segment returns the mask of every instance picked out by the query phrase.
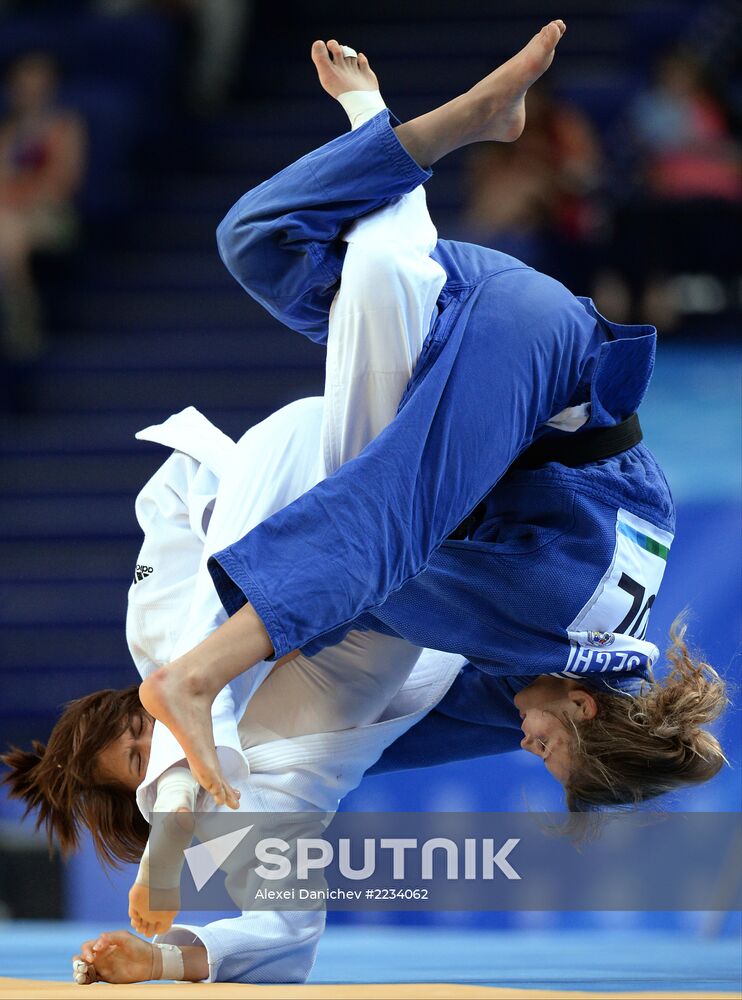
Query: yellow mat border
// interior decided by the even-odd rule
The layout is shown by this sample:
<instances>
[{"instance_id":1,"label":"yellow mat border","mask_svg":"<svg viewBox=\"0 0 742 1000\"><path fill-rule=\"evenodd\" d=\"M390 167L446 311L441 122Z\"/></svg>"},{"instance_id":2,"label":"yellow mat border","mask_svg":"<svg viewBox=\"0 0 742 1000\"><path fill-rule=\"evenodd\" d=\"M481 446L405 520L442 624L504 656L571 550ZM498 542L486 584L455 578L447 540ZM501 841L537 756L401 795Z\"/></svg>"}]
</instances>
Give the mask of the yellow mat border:
<instances>
[{"instance_id":1,"label":"yellow mat border","mask_svg":"<svg viewBox=\"0 0 742 1000\"><path fill-rule=\"evenodd\" d=\"M106 996L150 1000L191 997L197 1000L214 997L220 1000L331 1000L740 1000L742 993L736 992L671 992L624 991L619 986L615 992L596 992L520 989L438 983L404 984L265 985L259 986L222 983L214 984L152 984L118 985L98 984L94 987L83 987L72 983L0 978L0 1000L65 1000L89 996L88 991L93 989L92 1000L104 989Z\"/></svg>"}]
</instances>

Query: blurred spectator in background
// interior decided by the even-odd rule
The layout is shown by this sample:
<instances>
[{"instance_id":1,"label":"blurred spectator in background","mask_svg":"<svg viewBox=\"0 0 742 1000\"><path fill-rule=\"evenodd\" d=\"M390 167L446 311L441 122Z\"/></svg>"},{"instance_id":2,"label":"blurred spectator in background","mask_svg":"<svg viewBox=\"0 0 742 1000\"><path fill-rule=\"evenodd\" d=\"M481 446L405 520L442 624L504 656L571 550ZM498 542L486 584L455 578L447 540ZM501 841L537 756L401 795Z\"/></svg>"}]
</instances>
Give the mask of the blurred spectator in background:
<instances>
[{"instance_id":1,"label":"blurred spectator in background","mask_svg":"<svg viewBox=\"0 0 742 1000\"><path fill-rule=\"evenodd\" d=\"M742 197L739 148L732 138L722 108L705 83L701 66L691 54L680 50L663 57L659 64L654 85L639 96L632 110L632 125L642 159L641 176L649 193L659 199L687 199L707 197L735 202Z\"/></svg>"},{"instance_id":2,"label":"blurred spectator in background","mask_svg":"<svg viewBox=\"0 0 742 1000\"><path fill-rule=\"evenodd\" d=\"M6 113L0 124L0 296L2 308L2 354L10 364L32 361L42 352L42 337L39 302L32 275L31 258L35 251L61 252L71 247L75 241L77 226L74 197L84 177L86 137L84 125L76 114L57 105L57 76L53 60L45 53L24 55L13 63L8 71Z\"/></svg>"},{"instance_id":3,"label":"blurred spectator in background","mask_svg":"<svg viewBox=\"0 0 742 1000\"><path fill-rule=\"evenodd\" d=\"M625 316L615 316L619 303L612 304L613 318L630 320L640 317L670 331L680 317L687 291L704 287L676 277L680 275L715 275L717 279L732 281L739 266L739 224L742 199L742 161L739 144L732 136L722 104L707 84L701 64L691 53L679 48L659 60L653 83L638 97L629 112L628 124L634 160L633 197L616 212L612 270L608 277L626 301Z\"/></svg>"},{"instance_id":4,"label":"blurred spectator in background","mask_svg":"<svg viewBox=\"0 0 742 1000\"><path fill-rule=\"evenodd\" d=\"M559 101L544 88L536 86L528 93L527 126L521 138L514 144L484 144L474 148L469 165L469 196L464 218L466 237L520 258L530 265L555 275L579 293L587 294L591 286L595 258L592 248L602 228L603 212L599 196L603 178L603 157L598 137L589 120L576 108Z\"/></svg>"},{"instance_id":5,"label":"blurred spectator in background","mask_svg":"<svg viewBox=\"0 0 742 1000\"><path fill-rule=\"evenodd\" d=\"M158 8L185 20L191 39L188 75L189 102L194 111L205 113L217 110L228 101L240 69L240 60L244 50L253 12L253 0L97 0L96 7L100 12L111 15L125 14L146 6Z\"/></svg>"}]
</instances>

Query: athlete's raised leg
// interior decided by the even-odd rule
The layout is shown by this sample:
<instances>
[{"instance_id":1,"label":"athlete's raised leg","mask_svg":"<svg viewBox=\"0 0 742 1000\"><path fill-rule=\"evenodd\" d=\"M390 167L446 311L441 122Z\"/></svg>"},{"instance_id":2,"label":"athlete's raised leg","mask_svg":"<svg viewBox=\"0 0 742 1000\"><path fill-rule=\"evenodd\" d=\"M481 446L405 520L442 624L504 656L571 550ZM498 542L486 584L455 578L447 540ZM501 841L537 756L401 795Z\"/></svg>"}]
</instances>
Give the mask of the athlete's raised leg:
<instances>
[{"instance_id":1,"label":"athlete's raised leg","mask_svg":"<svg viewBox=\"0 0 742 1000\"><path fill-rule=\"evenodd\" d=\"M542 28L521 51L462 95L442 106L395 129L397 137L416 162L427 168L450 152L468 144L490 140L509 142L516 140L522 134L526 120L525 96L529 87L539 79L551 64L557 44L567 29L562 20L554 20Z\"/></svg>"},{"instance_id":2,"label":"athlete's raised leg","mask_svg":"<svg viewBox=\"0 0 742 1000\"><path fill-rule=\"evenodd\" d=\"M563 20L554 20L542 28L521 51L462 95L434 110L395 128L397 137L416 162L427 169L445 155L465 145L488 140L511 142L517 139L523 131L526 119L525 98L528 89L551 66L556 46L566 30ZM337 98L348 91L375 89L378 85L364 54L360 52L357 57L343 55L343 48L334 39L326 43L317 40L312 47L312 57L317 67L322 85L328 93Z\"/></svg>"},{"instance_id":3,"label":"athlete's raised leg","mask_svg":"<svg viewBox=\"0 0 742 1000\"><path fill-rule=\"evenodd\" d=\"M557 20L546 26L515 56L465 93L436 110L390 130L386 112L355 133L345 134L305 156L241 197L228 213L217 230L217 243L224 263L242 287L279 321L317 342L325 343L330 305L336 293L346 247L340 237L349 224L410 191L430 177L427 166L457 147L484 139L512 141L523 128L525 91L548 67L565 25ZM333 98L375 90L379 86L365 56L346 57L336 41L314 43L312 54L323 87Z\"/></svg>"}]
</instances>

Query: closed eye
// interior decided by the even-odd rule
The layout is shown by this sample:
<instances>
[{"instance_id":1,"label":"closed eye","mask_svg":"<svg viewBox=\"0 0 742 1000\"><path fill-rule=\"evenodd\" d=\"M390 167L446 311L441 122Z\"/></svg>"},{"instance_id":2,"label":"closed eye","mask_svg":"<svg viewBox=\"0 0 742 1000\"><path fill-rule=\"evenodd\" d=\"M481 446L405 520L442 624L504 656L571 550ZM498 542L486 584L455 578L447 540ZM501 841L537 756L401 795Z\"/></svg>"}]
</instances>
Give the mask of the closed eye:
<instances>
[{"instance_id":1,"label":"closed eye","mask_svg":"<svg viewBox=\"0 0 742 1000\"><path fill-rule=\"evenodd\" d=\"M135 772L137 776L141 778L142 772L142 754L132 746L129 750L129 768L131 772L134 765L134 760L136 756ZM133 721L130 723L129 730L134 741L138 740L142 733L143 727L143 719L139 716L137 724ZM138 732L135 732L135 725L138 724Z\"/></svg>"}]
</instances>

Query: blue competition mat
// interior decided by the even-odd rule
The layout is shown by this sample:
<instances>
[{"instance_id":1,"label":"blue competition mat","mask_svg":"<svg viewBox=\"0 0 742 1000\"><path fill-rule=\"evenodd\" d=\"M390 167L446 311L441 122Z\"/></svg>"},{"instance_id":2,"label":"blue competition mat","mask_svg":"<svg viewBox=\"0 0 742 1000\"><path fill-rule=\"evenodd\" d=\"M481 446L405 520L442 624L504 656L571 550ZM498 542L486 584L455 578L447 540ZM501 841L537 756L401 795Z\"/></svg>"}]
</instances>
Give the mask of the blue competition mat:
<instances>
[{"instance_id":1,"label":"blue competition mat","mask_svg":"<svg viewBox=\"0 0 742 1000\"><path fill-rule=\"evenodd\" d=\"M741 944L735 937L709 938L675 933L604 931L566 932L454 930L393 927L330 927L323 939L311 983L448 982L507 987L597 991L731 991L741 989ZM97 925L65 923L17 922L0 925L0 975L10 977L66 980L70 974L70 958L81 942L107 928Z\"/></svg>"}]
</instances>

